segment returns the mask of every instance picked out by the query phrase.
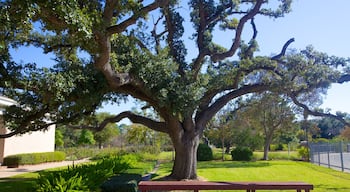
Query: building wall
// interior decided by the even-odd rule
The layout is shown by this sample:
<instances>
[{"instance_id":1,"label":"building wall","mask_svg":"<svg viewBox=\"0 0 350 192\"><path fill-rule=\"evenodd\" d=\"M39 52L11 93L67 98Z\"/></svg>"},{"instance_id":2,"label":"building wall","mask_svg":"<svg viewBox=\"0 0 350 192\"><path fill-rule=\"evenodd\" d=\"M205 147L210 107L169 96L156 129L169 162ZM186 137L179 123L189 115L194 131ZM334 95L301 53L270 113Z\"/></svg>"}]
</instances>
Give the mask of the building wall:
<instances>
[{"instance_id":1,"label":"building wall","mask_svg":"<svg viewBox=\"0 0 350 192\"><path fill-rule=\"evenodd\" d=\"M4 157L15 154L27 153L42 152L52 152L54 151L55 141L55 126L51 127L46 131L45 132L39 131L34 132L25 134L20 136L15 136L5 139L4 148Z\"/></svg>"},{"instance_id":2,"label":"building wall","mask_svg":"<svg viewBox=\"0 0 350 192\"><path fill-rule=\"evenodd\" d=\"M3 158L10 155L26 153L47 152L53 152L55 148L55 125L51 125L47 131L38 131L8 138L4 139L0 139L0 164L4 163L3 162ZM0 108L0 135L8 132L4 125L2 117L2 111ZM0 102L0 107L2 107Z\"/></svg>"}]
</instances>

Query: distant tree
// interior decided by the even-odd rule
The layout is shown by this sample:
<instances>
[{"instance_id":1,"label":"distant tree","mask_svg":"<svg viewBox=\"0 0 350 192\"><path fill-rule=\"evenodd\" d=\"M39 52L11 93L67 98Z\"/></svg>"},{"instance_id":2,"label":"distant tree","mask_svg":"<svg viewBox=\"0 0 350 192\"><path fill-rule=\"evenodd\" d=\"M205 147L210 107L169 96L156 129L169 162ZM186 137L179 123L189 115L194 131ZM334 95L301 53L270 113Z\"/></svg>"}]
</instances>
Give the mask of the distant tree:
<instances>
[{"instance_id":1,"label":"distant tree","mask_svg":"<svg viewBox=\"0 0 350 192\"><path fill-rule=\"evenodd\" d=\"M119 132L116 125L114 124L113 126L113 124L110 126L106 126L102 131L94 132L94 138L98 145L100 149L104 146L102 145L109 143L115 136L119 135Z\"/></svg>"},{"instance_id":2,"label":"distant tree","mask_svg":"<svg viewBox=\"0 0 350 192\"><path fill-rule=\"evenodd\" d=\"M229 108L219 113L216 117L216 121L213 121L208 125L209 127L205 134L208 138L215 146L220 147L225 147L224 153L230 153L230 147L235 146L245 147L249 147L250 149L254 150L261 147L262 142L262 137L257 131L253 129L250 123L250 120L247 115L244 115L242 108L234 109Z\"/></svg>"},{"instance_id":3,"label":"distant tree","mask_svg":"<svg viewBox=\"0 0 350 192\"><path fill-rule=\"evenodd\" d=\"M56 129L61 131L62 135L63 135L64 147L74 147L78 145L79 135L80 137L81 130L67 128L67 126L65 125L60 124L58 125L57 125Z\"/></svg>"},{"instance_id":4,"label":"distant tree","mask_svg":"<svg viewBox=\"0 0 350 192\"><path fill-rule=\"evenodd\" d=\"M60 147L64 146L64 142L63 138L64 138L62 133L61 130L57 129L55 131L55 145L56 147Z\"/></svg>"},{"instance_id":5,"label":"distant tree","mask_svg":"<svg viewBox=\"0 0 350 192\"><path fill-rule=\"evenodd\" d=\"M208 127L204 133L206 139L208 139L210 143L211 144L215 145L217 147L222 148L222 158L224 161L224 154L230 152L230 148L233 144L233 128L228 120L227 115L228 114L221 113L211 120L207 126Z\"/></svg>"},{"instance_id":6,"label":"distant tree","mask_svg":"<svg viewBox=\"0 0 350 192\"><path fill-rule=\"evenodd\" d=\"M285 132L292 128L296 126L294 120L295 122L295 115L290 105L290 101L286 100L286 98L274 93L269 92L265 92L265 93L253 96L249 103L248 109L245 112L246 115L250 117L250 121L255 129L261 129L263 134L264 140L264 152L263 159L268 161L268 154L270 145L279 132Z\"/></svg>"},{"instance_id":7,"label":"distant tree","mask_svg":"<svg viewBox=\"0 0 350 192\"><path fill-rule=\"evenodd\" d=\"M344 140L350 141L350 127L346 127L343 131L342 129L341 135L340 133L341 138L346 139Z\"/></svg>"},{"instance_id":8,"label":"distant tree","mask_svg":"<svg viewBox=\"0 0 350 192\"><path fill-rule=\"evenodd\" d=\"M129 143L131 143L139 146L142 145L150 145L153 143L154 135L154 131L151 130L144 126L140 124L133 124L129 126L128 125L127 131L125 137Z\"/></svg>"},{"instance_id":9,"label":"distant tree","mask_svg":"<svg viewBox=\"0 0 350 192\"><path fill-rule=\"evenodd\" d=\"M102 148L103 144L109 143L112 139L113 138L119 134L119 130L116 124L114 123L110 123L106 125L106 126L103 130L94 132L94 138L98 145L100 149ZM107 113L97 113L96 116L96 120L100 123L105 119L112 116L111 114Z\"/></svg>"},{"instance_id":10,"label":"distant tree","mask_svg":"<svg viewBox=\"0 0 350 192\"><path fill-rule=\"evenodd\" d=\"M315 120L317 124L317 125L320 129L320 137L322 138L331 139L336 136L339 136L342 130L344 130L344 129L346 125L345 124L334 119L329 117L325 117L318 120ZM346 114L338 113L339 116L346 116Z\"/></svg>"},{"instance_id":11,"label":"distant tree","mask_svg":"<svg viewBox=\"0 0 350 192\"><path fill-rule=\"evenodd\" d=\"M93 131L90 131L85 129L84 128L81 132L78 142L81 145L93 145L97 142L94 140L94 136L92 132Z\"/></svg>"}]
</instances>

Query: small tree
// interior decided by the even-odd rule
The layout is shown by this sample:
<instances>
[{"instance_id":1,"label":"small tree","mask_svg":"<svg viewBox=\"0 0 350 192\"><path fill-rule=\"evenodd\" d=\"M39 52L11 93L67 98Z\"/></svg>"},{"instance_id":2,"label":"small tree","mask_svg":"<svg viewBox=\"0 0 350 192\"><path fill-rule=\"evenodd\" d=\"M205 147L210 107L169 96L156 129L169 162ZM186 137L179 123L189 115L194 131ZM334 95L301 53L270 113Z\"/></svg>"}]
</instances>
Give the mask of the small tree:
<instances>
[{"instance_id":1,"label":"small tree","mask_svg":"<svg viewBox=\"0 0 350 192\"><path fill-rule=\"evenodd\" d=\"M55 131L55 145L56 149L58 147L63 147L64 145L63 135L61 131L57 129Z\"/></svg>"},{"instance_id":2,"label":"small tree","mask_svg":"<svg viewBox=\"0 0 350 192\"><path fill-rule=\"evenodd\" d=\"M79 138L78 143L82 145L93 145L97 142L94 140L94 136L92 132L88 130L84 129L85 130L82 130Z\"/></svg>"},{"instance_id":3,"label":"small tree","mask_svg":"<svg viewBox=\"0 0 350 192\"><path fill-rule=\"evenodd\" d=\"M346 139L344 140L350 141L350 127L345 127L345 128L341 133L341 138Z\"/></svg>"},{"instance_id":4,"label":"small tree","mask_svg":"<svg viewBox=\"0 0 350 192\"><path fill-rule=\"evenodd\" d=\"M103 130L94 132L94 138L98 145L100 149L104 146L102 145L105 144L109 143L112 139L114 137L118 135L119 134L119 130L116 124L114 123L108 123ZM111 114L107 113L100 113L96 114L96 122L97 120L99 124L100 123L105 119L112 116Z\"/></svg>"},{"instance_id":5,"label":"small tree","mask_svg":"<svg viewBox=\"0 0 350 192\"><path fill-rule=\"evenodd\" d=\"M263 159L268 161L268 154L270 146L273 140L277 136L277 132L283 132L284 130L291 129L295 126L294 122L295 118L294 112L292 111L289 101L277 94L269 92L263 93L265 94L257 95L250 100L248 108L245 112L246 116L250 116L250 121L255 128L261 130L263 134L264 138L264 152Z\"/></svg>"}]
</instances>

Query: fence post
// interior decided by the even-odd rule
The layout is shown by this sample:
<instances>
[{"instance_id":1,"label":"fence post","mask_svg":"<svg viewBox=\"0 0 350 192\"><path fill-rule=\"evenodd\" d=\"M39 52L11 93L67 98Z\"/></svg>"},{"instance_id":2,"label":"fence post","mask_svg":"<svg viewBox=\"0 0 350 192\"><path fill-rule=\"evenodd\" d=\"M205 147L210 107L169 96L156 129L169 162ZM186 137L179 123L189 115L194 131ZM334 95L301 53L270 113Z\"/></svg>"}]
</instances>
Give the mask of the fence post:
<instances>
[{"instance_id":1,"label":"fence post","mask_svg":"<svg viewBox=\"0 0 350 192\"><path fill-rule=\"evenodd\" d=\"M330 155L331 145L329 144L327 144L328 148L327 153L328 167L328 168L332 167L330 165Z\"/></svg>"},{"instance_id":2,"label":"fence post","mask_svg":"<svg viewBox=\"0 0 350 192\"><path fill-rule=\"evenodd\" d=\"M309 152L310 160L313 164L315 162L314 159L314 153L313 144L310 144L309 147Z\"/></svg>"},{"instance_id":3,"label":"fence post","mask_svg":"<svg viewBox=\"0 0 350 192\"><path fill-rule=\"evenodd\" d=\"M340 142L340 151L341 165L342 172L344 172L344 165L343 150L343 144L344 143Z\"/></svg>"}]
</instances>

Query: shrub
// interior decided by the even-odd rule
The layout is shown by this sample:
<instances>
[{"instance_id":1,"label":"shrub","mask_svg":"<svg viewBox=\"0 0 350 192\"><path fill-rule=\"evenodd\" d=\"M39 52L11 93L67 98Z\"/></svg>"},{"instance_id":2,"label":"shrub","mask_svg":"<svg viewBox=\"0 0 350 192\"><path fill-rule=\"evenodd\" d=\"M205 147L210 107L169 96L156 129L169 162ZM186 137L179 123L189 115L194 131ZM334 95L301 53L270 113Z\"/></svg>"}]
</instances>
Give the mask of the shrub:
<instances>
[{"instance_id":1,"label":"shrub","mask_svg":"<svg viewBox=\"0 0 350 192\"><path fill-rule=\"evenodd\" d=\"M279 151L288 150L288 146L285 144L271 144L270 147L270 151Z\"/></svg>"},{"instance_id":2,"label":"shrub","mask_svg":"<svg viewBox=\"0 0 350 192\"><path fill-rule=\"evenodd\" d=\"M212 150L208 145L204 144L199 144L197 151L197 160L200 161L208 161L213 160L213 154Z\"/></svg>"},{"instance_id":3,"label":"shrub","mask_svg":"<svg viewBox=\"0 0 350 192\"><path fill-rule=\"evenodd\" d=\"M68 167L68 169L59 171L51 172L40 172L38 178L36 182L36 187L37 191L61 192L62 191L96 191L103 182L114 175L125 171L130 168L132 164L136 162L136 156L122 155L124 156L117 156L106 158L100 160L95 164L85 164Z\"/></svg>"},{"instance_id":4,"label":"shrub","mask_svg":"<svg viewBox=\"0 0 350 192\"><path fill-rule=\"evenodd\" d=\"M4 165L11 167L16 167L20 165L31 164L36 164L49 162L64 161L66 156L64 152L57 151L55 152L36 153L20 154L8 156L4 158Z\"/></svg>"},{"instance_id":5,"label":"shrub","mask_svg":"<svg viewBox=\"0 0 350 192\"><path fill-rule=\"evenodd\" d=\"M101 188L102 192L116 192L114 191L123 192L137 192L138 190L138 186L139 180L140 182L142 178L141 175L137 174L119 174L121 175L114 176L109 179L101 185Z\"/></svg>"},{"instance_id":6,"label":"shrub","mask_svg":"<svg viewBox=\"0 0 350 192\"><path fill-rule=\"evenodd\" d=\"M253 157L253 154L252 150L247 147L236 147L235 149L231 151L231 156L233 161L251 161Z\"/></svg>"},{"instance_id":7,"label":"shrub","mask_svg":"<svg viewBox=\"0 0 350 192\"><path fill-rule=\"evenodd\" d=\"M308 147L302 146L297 150L298 152L298 156L304 161L308 161L309 159L308 160L309 156L309 152Z\"/></svg>"},{"instance_id":8,"label":"shrub","mask_svg":"<svg viewBox=\"0 0 350 192\"><path fill-rule=\"evenodd\" d=\"M71 160L75 160L87 158L92 157L96 154L101 153L101 150L100 150L96 148L90 148L76 147L73 147L69 148L63 148L63 149L67 156L67 159Z\"/></svg>"}]
</instances>

